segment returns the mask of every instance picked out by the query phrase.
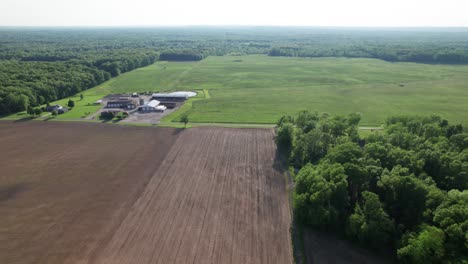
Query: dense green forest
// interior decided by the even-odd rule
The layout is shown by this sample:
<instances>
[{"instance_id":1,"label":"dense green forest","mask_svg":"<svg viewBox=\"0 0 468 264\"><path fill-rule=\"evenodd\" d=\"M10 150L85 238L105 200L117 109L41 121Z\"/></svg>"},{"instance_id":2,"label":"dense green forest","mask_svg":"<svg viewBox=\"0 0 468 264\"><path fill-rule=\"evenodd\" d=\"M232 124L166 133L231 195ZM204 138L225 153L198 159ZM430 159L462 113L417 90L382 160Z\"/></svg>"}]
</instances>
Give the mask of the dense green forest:
<instances>
[{"instance_id":1,"label":"dense green forest","mask_svg":"<svg viewBox=\"0 0 468 264\"><path fill-rule=\"evenodd\" d=\"M285 39L282 43L274 43L273 47L268 51L268 55L273 56L314 57L326 57L375 58L394 62L398 61L405 62L431 63L454 64L464 64L468 63L468 36L467 31L462 29L442 30L419 30L415 29L411 30L391 29L382 30L360 29L353 30L341 30L331 31L335 34L320 33L312 34L305 34L293 39L289 38Z\"/></svg>"},{"instance_id":2,"label":"dense green forest","mask_svg":"<svg viewBox=\"0 0 468 264\"><path fill-rule=\"evenodd\" d=\"M390 61L404 61L459 64L468 62L468 29L375 29L355 28L351 29L300 27L176 27L174 28L0 28L0 115L25 110L29 105L34 106L72 95L101 83L122 73L151 64L158 59L179 61L200 60L208 56L259 54L275 56L290 56L321 57L325 56L378 58Z\"/></svg>"},{"instance_id":3,"label":"dense green forest","mask_svg":"<svg viewBox=\"0 0 468 264\"><path fill-rule=\"evenodd\" d=\"M331 116L304 111L295 117L285 116L279 120L276 141L281 152L288 156L290 164L296 169L294 203L295 216L299 222L313 227L338 233L367 247L385 251L391 248L402 263L466 263L468 256L468 134L461 125L452 125L438 116L399 116L388 118L385 131L374 133L364 139L360 138L357 127L361 116L353 113L348 116Z\"/></svg>"}]
</instances>

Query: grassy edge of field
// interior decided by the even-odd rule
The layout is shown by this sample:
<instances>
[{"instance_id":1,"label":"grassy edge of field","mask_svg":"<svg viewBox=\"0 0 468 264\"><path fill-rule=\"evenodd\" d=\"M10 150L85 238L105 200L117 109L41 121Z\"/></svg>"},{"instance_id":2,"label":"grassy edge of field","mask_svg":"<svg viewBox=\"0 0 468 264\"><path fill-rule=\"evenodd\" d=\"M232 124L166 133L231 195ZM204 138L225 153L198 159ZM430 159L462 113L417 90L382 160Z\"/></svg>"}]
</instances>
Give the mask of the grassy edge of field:
<instances>
[{"instance_id":1,"label":"grassy edge of field","mask_svg":"<svg viewBox=\"0 0 468 264\"><path fill-rule=\"evenodd\" d=\"M163 121L157 124L141 123L135 123L106 121L89 119L85 119L61 118L51 117L50 114L48 114L38 117L33 117L27 116L20 118L16 118L10 117L0 118L0 121L21 122L29 121L44 122L74 122L97 123L115 125L133 126L156 127L186 128L203 127L212 127L235 128L254 128L269 129L274 128L277 124L269 124L247 123L207 123L189 122L186 126L183 122L173 121L165 122ZM359 133L361 137L365 137L373 132L367 127L359 127ZM373 131L381 131L385 129L382 127L375 127Z\"/></svg>"}]
</instances>

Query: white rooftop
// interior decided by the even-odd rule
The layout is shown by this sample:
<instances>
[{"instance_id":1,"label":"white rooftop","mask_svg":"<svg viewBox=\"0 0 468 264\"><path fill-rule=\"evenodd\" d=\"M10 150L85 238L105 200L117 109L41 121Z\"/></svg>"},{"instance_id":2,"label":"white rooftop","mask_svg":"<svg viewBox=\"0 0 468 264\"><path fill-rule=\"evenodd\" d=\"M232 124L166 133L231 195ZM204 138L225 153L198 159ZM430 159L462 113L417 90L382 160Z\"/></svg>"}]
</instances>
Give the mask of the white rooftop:
<instances>
[{"instance_id":1,"label":"white rooftop","mask_svg":"<svg viewBox=\"0 0 468 264\"><path fill-rule=\"evenodd\" d=\"M154 92L153 97L183 97L187 98L196 96L197 94L196 92L186 91L176 91L178 92L166 93L155 93Z\"/></svg>"},{"instance_id":2,"label":"white rooftop","mask_svg":"<svg viewBox=\"0 0 468 264\"><path fill-rule=\"evenodd\" d=\"M161 103L157 100L151 100L151 101L144 105L143 107L147 106L148 107L155 107L159 105Z\"/></svg>"}]
</instances>

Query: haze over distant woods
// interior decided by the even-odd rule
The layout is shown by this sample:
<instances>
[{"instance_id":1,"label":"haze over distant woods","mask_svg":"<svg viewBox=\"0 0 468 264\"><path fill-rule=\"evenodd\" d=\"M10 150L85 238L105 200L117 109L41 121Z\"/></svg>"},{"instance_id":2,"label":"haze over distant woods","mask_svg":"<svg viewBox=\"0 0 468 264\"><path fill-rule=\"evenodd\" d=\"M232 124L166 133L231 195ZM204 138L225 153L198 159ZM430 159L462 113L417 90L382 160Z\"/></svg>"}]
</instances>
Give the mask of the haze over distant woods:
<instances>
[{"instance_id":1,"label":"haze over distant woods","mask_svg":"<svg viewBox=\"0 0 468 264\"><path fill-rule=\"evenodd\" d=\"M36 106L72 95L88 89L122 73L151 64L158 60L184 61L191 60L201 60L207 56L258 54L265 54L270 56L375 58L393 62L441 63L446 64L468 64L468 30L463 28L439 29L356 29L289 27L177 27L175 28L0 28L0 114L7 114L25 110L29 105Z\"/></svg>"}]
</instances>

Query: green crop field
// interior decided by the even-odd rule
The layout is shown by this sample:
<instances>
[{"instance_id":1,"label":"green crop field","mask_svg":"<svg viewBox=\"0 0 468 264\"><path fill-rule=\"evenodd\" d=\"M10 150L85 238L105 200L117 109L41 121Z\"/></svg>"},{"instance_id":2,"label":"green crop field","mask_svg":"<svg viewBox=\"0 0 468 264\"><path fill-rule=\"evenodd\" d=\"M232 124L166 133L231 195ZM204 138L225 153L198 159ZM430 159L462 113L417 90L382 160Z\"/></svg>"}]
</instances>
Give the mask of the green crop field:
<instances>
[{"instance_id":1,"label":"green crop field","mask_svg":"<svg viewBox=\"0 0 468 264\"><path fill-rule=\"evenodd\" d=\"M358 112L362 114L362 125L380 125L387 116L403 113L408 114L439 114L453 122L468 123L468 66L434 65L411 63L392 63L374 59L269 57L258 55L250 56L211 56L199 62L160 62L122 75L83 93L85 97L95 99L111 93L157 91L196 90L207 95L195 99L186 107L164 119L166 121L177 120L182 112L187 112L191 122L264 123L274 123L282 114L294 114L304 109L335 114L347 114L351 112ZM77 115L70 113L63 116L79 116L87 110L81 110Z\"/></svg>"}]
</instances>

